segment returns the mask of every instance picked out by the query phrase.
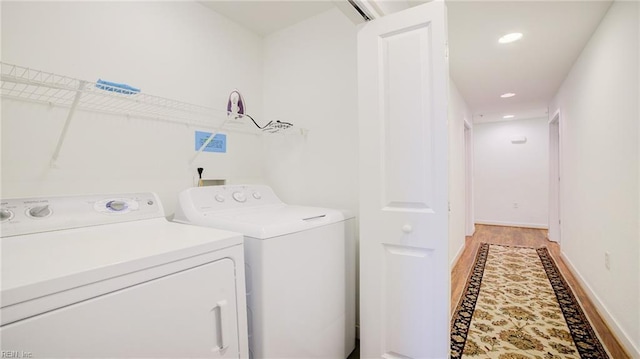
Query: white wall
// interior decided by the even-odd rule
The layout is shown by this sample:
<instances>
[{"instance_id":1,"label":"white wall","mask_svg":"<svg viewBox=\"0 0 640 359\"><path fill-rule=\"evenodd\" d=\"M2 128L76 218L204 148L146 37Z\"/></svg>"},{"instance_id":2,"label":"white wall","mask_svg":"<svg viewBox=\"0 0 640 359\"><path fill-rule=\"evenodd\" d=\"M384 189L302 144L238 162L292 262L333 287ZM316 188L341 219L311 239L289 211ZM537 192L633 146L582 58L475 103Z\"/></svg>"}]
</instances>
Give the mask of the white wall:
<instances>
[{"instance_id":1,"label":"white wall","mask_svg":"<svg viewBox=\"0 0 640 359\"><path fill-rule=\"evenodd\" d=\"M474 170L475 222L479 223L542 228L546 228L548 224L548 130L547 119L518 120L479 124L474 125ZM512 143L512 138L526 136L526 143L516 144ZM513 208L516 202L518 208Z\"/></svg>"},{"instance_id":2,"label":"white wall","mask_svg":"<svg viewBox=\"0 0 640 359\"><path fill-rule=\"evenodd\" d=\"M340 208L357 211L358 155L356 27L339 10L335 8L266 37L264 43L264 117L289 121L309 130L307 137L295 136L265 138L264 146L267 165L264 169L264 177L284 201L299 204Z\"/></svg>"},{"instance_id":3,"label":"white wall","mask_svg":"<svg viewBox=\"0 0 640 359\"><path fill-rule=\"evenodd\" d=\"M466 207L465 198L466 191L465 172L465 128L464 124L465 120L471 121L471 114L466 103L460 94L454 82L450 79L449 86L449 127L449 199L450 203L449 222L449 262L452 267L465 245L465 211Z\"/></svg>"},{"instance_id":4,"label":"white wall","mask_svg":"<svg viewBox=\"0 0 640 359\"><path fill-rule=\"evenodd\" d=\"M262 139L265 156L264 179L286 203L345 209L357 215L358 205L358 165L357 60L356 26L345 17L339 9L335 8L268 36L264 39L264 117L288 121L309 130L307 136L276 136ZM359 310L356 311L356 323L359 323ZM360 268L357 261L356 272Z\"/></svg>"},{"instance_id":5,"label":"white wall","mask_svg":"<svg viewBox=\"0 0 640 359\"><path fill-rule=\"evenodd\" d=\"M638 145L640 139L638 102L639 94L639 44L638 21L639 17L638 2L620 2L613 4L571 70L550 106L550 114L560 109L562 115L561 134L563 176L561 192L561 248L566 259L581 279L604 317L634 358L640 357L640 270L639 167L640 157ZM604 264L604 252L610 252L611 268L607 270Z\"/></svg>"},{"instance_id":6,"label":"white wall","mask_svg":"<svg viewBox=\"0 0 640 359\"><path fill-rule=\"evenodd\" d=\"M247 102L249 113L259 117L262 112L262 42L261 38L195 2L2 2L2 61L92 81L99 78L132 84L146 93L217 108L224 108L230 91L236 88L241 90ZM196 166L205 167L205 177L224 178L237 182L261 181L261 142L254 136L228 134L228 154L204 153L193 167L186 165L194 150L194 128L78 111L70 126L67 139L61 151L58 170L49 168L49 161L68 111L61 109L8 100L2 100L2 197L144 191L158 191L168 215L173 212L178 191L192 185Z\"/></svg>"}]
</instances>

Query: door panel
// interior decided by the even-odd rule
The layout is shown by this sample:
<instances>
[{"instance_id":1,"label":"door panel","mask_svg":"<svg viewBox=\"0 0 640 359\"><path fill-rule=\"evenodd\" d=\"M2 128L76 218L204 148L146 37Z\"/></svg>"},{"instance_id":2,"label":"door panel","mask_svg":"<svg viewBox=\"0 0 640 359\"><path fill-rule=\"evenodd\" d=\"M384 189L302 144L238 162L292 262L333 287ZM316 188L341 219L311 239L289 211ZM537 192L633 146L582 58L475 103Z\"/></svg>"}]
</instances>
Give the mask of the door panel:
<instances>
[{"instance_id":1,"label":"door panel","mask_svg":"<svg viewBox=\"0 0 640 359\"><path fill-rule=\"evenodd\" d=\"M443 2L432 2L369 22L359 30L358 41L360 148L361 344L362 358L447 358L449 344L449 280L448 253L447 120L448 67L446 56L446 10Z\"/></svg>"},{"instance_id":2,"label":"door panel","mask_svg":"<svg viewBox=\"0 0 640 359\"><path fill-rule=\"evenodd\" d=\"M431 137L432 133L429 122L419 120L426 117L431 107L429 89L429 83L432 76L429 65L429 50L430 24L426 23L414 28L403 29L380 36L380 66L383 73L379 103L382 107L384 145L383 150L385 183L384 200L386 209L410 211L429 211L433 190L430 174L432 169L431 150ZM417 101L413 101L411 94L423 94Z\"/></svg>"},{"instance_id":3,"label":"door panel","mask_svg":"<svg viewBox=\"0 0 640 359\"><path fill-rule=\"evenodd\" d=\"M429 329L434 323L424 320L424 316L414 315L413 311L430 301L430 287L429 278L424 278L419 273L433 273L433 262L430 257L433 254L431 250L419 248L411 248L404 246L398 246L384 245L386 252L384 258L384 296L386 311L386 330L390 333L429 333ZM412 335L387 335L386 340L386 352L400 354L414 358L418 358L423 351L421 347L423 345L422 341L413 340Z\"/></svg>"},{"instance_id":4,"label":"door panel","mask_svg":"<svg viewBox=\"0 0 640 359\"><path fill-rule=\"evenodd\" d=\"M7 325L0 330L3 349L26 351L36 357L57 358L210 358L240 358L240 346L239 333L234 262L228 258L220 260L136 285Z\"/></svg>"}]
</instances>

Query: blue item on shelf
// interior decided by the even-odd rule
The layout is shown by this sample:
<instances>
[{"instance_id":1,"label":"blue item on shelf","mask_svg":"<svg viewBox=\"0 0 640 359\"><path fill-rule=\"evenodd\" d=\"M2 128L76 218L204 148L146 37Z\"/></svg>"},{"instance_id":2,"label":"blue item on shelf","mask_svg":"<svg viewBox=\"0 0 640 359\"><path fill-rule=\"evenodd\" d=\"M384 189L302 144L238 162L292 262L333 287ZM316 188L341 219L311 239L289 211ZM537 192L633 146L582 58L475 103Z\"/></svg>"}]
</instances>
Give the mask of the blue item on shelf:
<instances>
[{"instance_id":1,"label":"blue item on shelf","mask_svg":"<svg viewBox=\"0 0 640 359\"><path fill-rule=\"evenodd\" d=\"M140 89L125 84L110 82L99 79L96 83L96 88L103 90L119 93L130 95L139 93Z\"/></svg>"}]
</instances>

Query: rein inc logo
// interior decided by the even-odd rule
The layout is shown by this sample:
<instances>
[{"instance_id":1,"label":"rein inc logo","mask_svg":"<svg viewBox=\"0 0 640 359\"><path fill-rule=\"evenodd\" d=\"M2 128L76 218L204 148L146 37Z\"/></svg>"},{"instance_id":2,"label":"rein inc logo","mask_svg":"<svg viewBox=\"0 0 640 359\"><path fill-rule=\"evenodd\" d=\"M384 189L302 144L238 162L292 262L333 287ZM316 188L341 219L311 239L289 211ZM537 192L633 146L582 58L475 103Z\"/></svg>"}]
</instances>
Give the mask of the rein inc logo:
<instances>
[{"instance_id":1,"label":"rein inc logo","mask_svg":"<svg viewBox=\"0 0 640 359\"><path fill-rule=\"evenodd\" d=\"M32 352L20 350L2 350L1 353L1 358L34 358Z\"/></svg>"}]
</instances>

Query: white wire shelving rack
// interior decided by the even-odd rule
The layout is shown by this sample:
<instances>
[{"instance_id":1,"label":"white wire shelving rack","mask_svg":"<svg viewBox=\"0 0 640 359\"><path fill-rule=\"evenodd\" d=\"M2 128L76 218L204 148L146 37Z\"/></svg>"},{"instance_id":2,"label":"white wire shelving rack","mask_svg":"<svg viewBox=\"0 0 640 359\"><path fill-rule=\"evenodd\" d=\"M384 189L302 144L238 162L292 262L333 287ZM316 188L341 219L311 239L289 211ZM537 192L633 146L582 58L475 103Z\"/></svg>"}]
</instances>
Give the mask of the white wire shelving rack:
<instances>
[{"instance_id":1,"label":"white wire shelving rack","mask_svg":"<svg viewBox=\"0 0 640 359\"><path fill-rule=\"evenodd\" d=\"M240 114L230 114L226 111L179 101L101 84L11 64L0 62L1 84L1 96L5 98L70 108L51 160L52 166L55 164L65 139L68 127L77 110L96 112L185 125L213 130L214 132L208 140L189 162L190 165L208 144L215 134L222 131L261 135L266 133L297 134L306 135L307 130L293 127L285 128L273 128L269 131L263 131L257 128L249 118Z\"/></svg>"}]
</instances>

